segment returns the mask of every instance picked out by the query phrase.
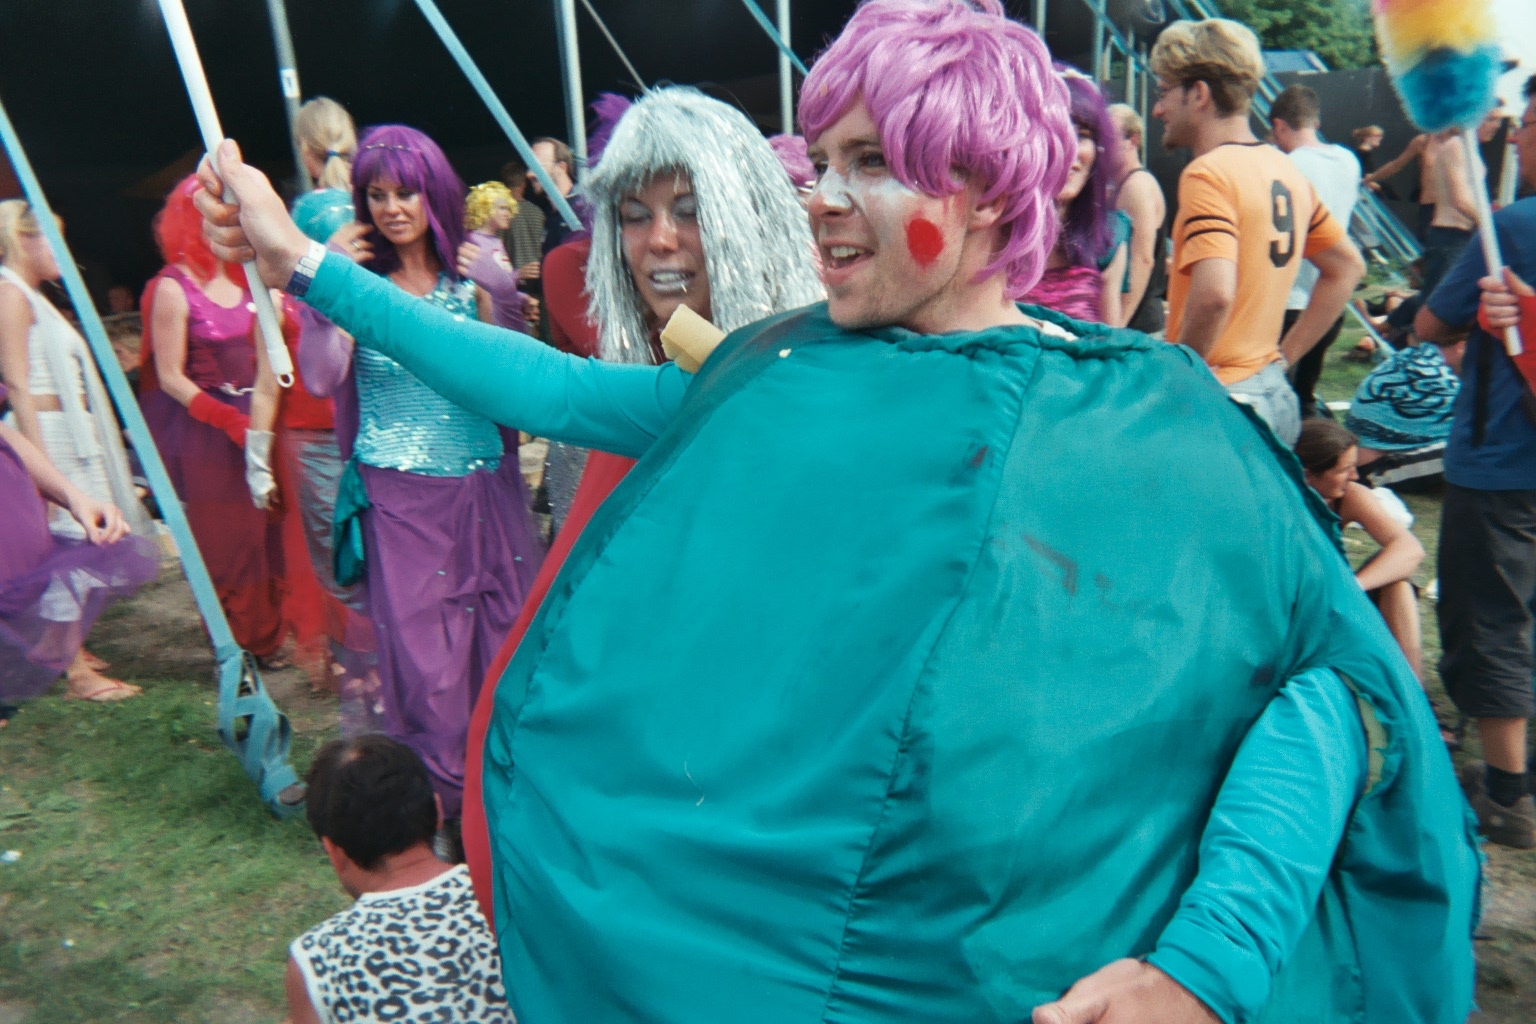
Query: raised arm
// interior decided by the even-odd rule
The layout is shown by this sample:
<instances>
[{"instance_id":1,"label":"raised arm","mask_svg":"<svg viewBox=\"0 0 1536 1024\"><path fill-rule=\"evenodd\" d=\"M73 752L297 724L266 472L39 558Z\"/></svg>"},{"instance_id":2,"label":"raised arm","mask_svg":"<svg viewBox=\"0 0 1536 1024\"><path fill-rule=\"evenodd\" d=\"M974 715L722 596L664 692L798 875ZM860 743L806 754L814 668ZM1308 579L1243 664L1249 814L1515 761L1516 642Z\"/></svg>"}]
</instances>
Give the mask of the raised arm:
<instances>
[{"instance_id":1,"label":"raised arm","mask_svg":"<svg viewBox=\"0 0 1536 1024\"><path fill-rule=\"evenodd\" d=\"M534 339L473 320L462 319L405 293L383 278L335 254L327 254L309 289L305 300L364 344L398 361L424 383L447 398L498 423L544 437L632 457L641 456L673 419L691 378L671 363L659 367L609 364L564 354Z\"/></svg>"},{"instance_id":2,"label":"raised arm","mask_svg":"<svg viewBox=\"0 0 1536 1024\"><path fill-rule=\"evenodd\" d=\"M386 280L332 253L325 256L303 298L361 344L387 354L444 397L501 424L562 441L638 458L672 420L692 377L670 364L660 367L603 364L562 354L529 337L457 317L406 294ZM235 262L255 260L262 279L273 286L286 286L310 245L263 174L241 161L237 145L228 140L220 146L219 165L238 202L230 205L220 199L225 185L206 158L198 171L203 188L195 195L215 256Z\"/></svg>"},{"instance_id":3,"label":"raised arm","mask_svg":"<svg viewBox=\"0 0 1536 1024\"><path fill-rule=\"evenodd\" d=\"M1428 137L1421 134L1414 137L1400 155L1366 176L1363 180L1366 185L1387 180L1394 176L1414 160L1420 158Z\"/></svg>"}]
</instances>

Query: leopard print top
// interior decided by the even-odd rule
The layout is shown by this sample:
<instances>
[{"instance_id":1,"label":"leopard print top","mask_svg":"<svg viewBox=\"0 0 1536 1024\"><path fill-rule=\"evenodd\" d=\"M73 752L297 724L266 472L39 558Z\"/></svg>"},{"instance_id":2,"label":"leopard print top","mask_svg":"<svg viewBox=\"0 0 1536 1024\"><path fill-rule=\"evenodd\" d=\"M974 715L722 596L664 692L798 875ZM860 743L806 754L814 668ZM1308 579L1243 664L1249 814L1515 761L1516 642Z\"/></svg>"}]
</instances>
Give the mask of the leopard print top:
<instances>
[{"instance_id":1,"label":"leopard print top","mask_svg":"<svg viewBox=\"0 0 1536 1024\"><path fill-rule=\"evenodd\" d=\"M467 868L460 865L420 886L361 895L354 905L300 936L290 945L290 954L301 970L311 1002L325 1024L384 1021L402 1024L516 1024L504 992L494 938L475 899Z\"/></svg>"}]
</instances>

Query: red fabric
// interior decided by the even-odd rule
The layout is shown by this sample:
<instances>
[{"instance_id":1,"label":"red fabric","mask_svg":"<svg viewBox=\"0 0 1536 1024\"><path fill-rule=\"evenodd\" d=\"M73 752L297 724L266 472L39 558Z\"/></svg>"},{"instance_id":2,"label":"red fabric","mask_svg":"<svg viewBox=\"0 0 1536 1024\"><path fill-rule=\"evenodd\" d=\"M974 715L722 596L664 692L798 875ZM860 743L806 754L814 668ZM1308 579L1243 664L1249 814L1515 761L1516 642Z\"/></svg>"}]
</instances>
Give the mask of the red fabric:
<instances>
[{"instance_id":1,"label":"red fabric","mask_svg":"<svg viewBox=\"0 0 1536 1024\"><path fill-rule=\"evenodd\" d=\"M1523 347L1521 354L1512 356L1512 360L1529 386L1536 391L1536 297L1518 296L1521 313L1519 331ZM1480 306L1478 316L1478 324L1490 335L1503 341L1503 332L1490 328Z\"/></svg>"},{"instance_id":2,"label":"red fabric","mask_svg":"<svg viewBox=\"0 0 1536 1024\"><path fill-rule=\"evenodd\" d=\"M282 581L282 616L286 629L291 628L297 647L297 662L309 676L312 689L339 690L337 680L328 673L327 639L341 640L346 634L346 608L320 584L310 556L302 512L298 505L298 474L302 471L293 456L287 431L280 425L276 436L272 462L277 486L277 513L281 518Z\"/></svg>"},{"instance_id":3,"label":"red fabric","mask_svg":"<svg viewBox=\"0 0 1536 1024\"><path fill-rule=\"evenodd\" d=\"M594 451L588 460L565 523L548 552L520 614L484 680L469 726L460 836L476 896L487 919L494 931L493 873L482 786L483 747L494 705L494 691L510 660L566 558L593 514L634 465L636 460Z\"/></svg>"},{"instance_id":4,"label":"red fabric","mask_svg":"<svg viewBox=\"0 0 1536 1024\"><path fill-rule=\"evenodd\" d=\"M195 420L221 430L243 453L245 445L245 437L249 421L248 416L200 391L187 407L188 414Z\"/></svg>"},{"instance_id":5,"label":"red fabric","mask_svg":"<svg viewBox=\"0 0 1536 1024\"><path fill-rule=\"evenodd\" d=\"M544 302L544 315L548 317L553 345L563 351L585 357L595 357L600 349L597 327L587 317L589 296L585 290L586 266L591 248L590 236L560 244L544 257L541 271Z\"/></svg>"},{"instance_id":6,"label":"red fabric","mask_svg":"<svg viewBox=\"0 0 1536 1024\"><path fill-rule=\"evenodd\" d=\"M301 331L301 326L293 300L284 296L282 335L292 361L294 380L292 386L281 391L277 424L280 428L324 430L334 429L334 408L331 399L315 397L306 389L298 367L297 353Z\"/></svg>"}]
</instances>

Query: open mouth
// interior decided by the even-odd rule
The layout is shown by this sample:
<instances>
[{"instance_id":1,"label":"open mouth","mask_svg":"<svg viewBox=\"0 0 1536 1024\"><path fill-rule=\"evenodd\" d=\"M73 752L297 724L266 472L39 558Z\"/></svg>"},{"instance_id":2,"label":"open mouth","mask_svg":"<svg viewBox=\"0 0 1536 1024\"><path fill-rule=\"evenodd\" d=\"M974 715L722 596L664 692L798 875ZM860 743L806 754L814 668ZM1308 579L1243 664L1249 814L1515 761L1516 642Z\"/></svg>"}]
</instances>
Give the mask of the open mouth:
<instances>
[{"instance_id":1,"label":"open mouth","mask_svg":"<svg viewBox=\"0 0 1536 1024\"><path fill-rule=\"evenodd\" d=\"M690 272L679 270L657 270L647 275L653 290L660 295L687 295L688 287L694 275Z\"/></svg>"},{"instance_id":2,"label":"open mouth","mask_svg":"<svg viewBox=\"0 0 1536 1024\"><path fill-rule=\"evenodd\" d=\"M822 245L823 264L828 268L840 270L848 268L872 255L870 251L861 247L837 244L839 245Z\"/></svg>"}]
</instances>

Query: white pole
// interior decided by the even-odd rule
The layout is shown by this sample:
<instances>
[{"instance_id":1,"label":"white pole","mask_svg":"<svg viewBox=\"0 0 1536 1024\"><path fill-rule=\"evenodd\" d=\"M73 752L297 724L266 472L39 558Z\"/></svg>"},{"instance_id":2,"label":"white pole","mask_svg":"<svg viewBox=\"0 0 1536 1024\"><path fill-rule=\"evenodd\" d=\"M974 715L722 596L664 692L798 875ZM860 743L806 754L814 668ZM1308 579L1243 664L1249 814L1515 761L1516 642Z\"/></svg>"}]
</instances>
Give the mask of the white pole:
<instances>
[{"instance_id":1,"label":"white pole","mask_svg":"<svg viewBox=\"0 0 1536 1024\"><path fill-rule=\"evenodd\" d=\"M300 144L293 132L294 124L300 105L301 93L291 34L289 27L284 0L267 0L279 71L280 85L284 100L299 192L306 193L313 188L313 182L304 163Z\"/></svg>"},{"instance_id":2,"label":"white pole","mask_svg":"<svg viewBox=\"0 0 1536 1024\"><path fill-rule=\"evenodd\" d=\"M1480 147L1475 128L1463 130L1462 138L1464 159L1477 214L1480 239L1489 276L1502 278L1503 263L1486 186L1486 171L1479 154ZM1520 355L1523 351L1523 342L1517 327L1509 327L1505 334L1505 346L1510 356Z\"/></svg>"},{"instance_id":3,"label":"white pole","mask_svg":"<svg viewBox=\"0 0 1536 1024\"><path fill-rule=\"evenodd\" d=\"M1035 0L1035 31L1043 38L1046 30L1047 8L1048 0Z\"/></svg>"},{"instance_id":4,"label":"white pole","mask_svg":"<svg viewBox=\"0 0 1536 1024\"><path fill-rule=\"evenodd\" d=\"M207 152L217 170L216 152L224 136L192 33L181 0L158 0ZM281 333L269 292L263 284L254 260L244 265L252 297L271 368L281 387L290 387L294 380L292 363ZM226 189L225 201L233 201L234 195Z\"/></svg>"},{"instance_id":5,"label":"white pole","mask_svg":"<svg viewBox=\"0 0 1536 1024\"><path fill-rule=\"evenodd\" d=\"M792 68L787 54L780 50L778 60L780 92L781 132L792 135L795 130L794 116ZM779 36L786 46L790 46L790 0L777 0L777 19Z\"/></svg>"},{"instance_id":6,"label":"white pole","mask_svg":"<svg viewBox=\"0 0 1536 1024\"><path fill-rule=\"evenodd\" d=\"M562 73L564 81L569 142L576 164L578 180L585 179L587 171L587 157L584 110L585 106L582 86L576 16L575 0L556 0L556 16L558 40L562 53Z\"/></svg>"}]
</instances>

